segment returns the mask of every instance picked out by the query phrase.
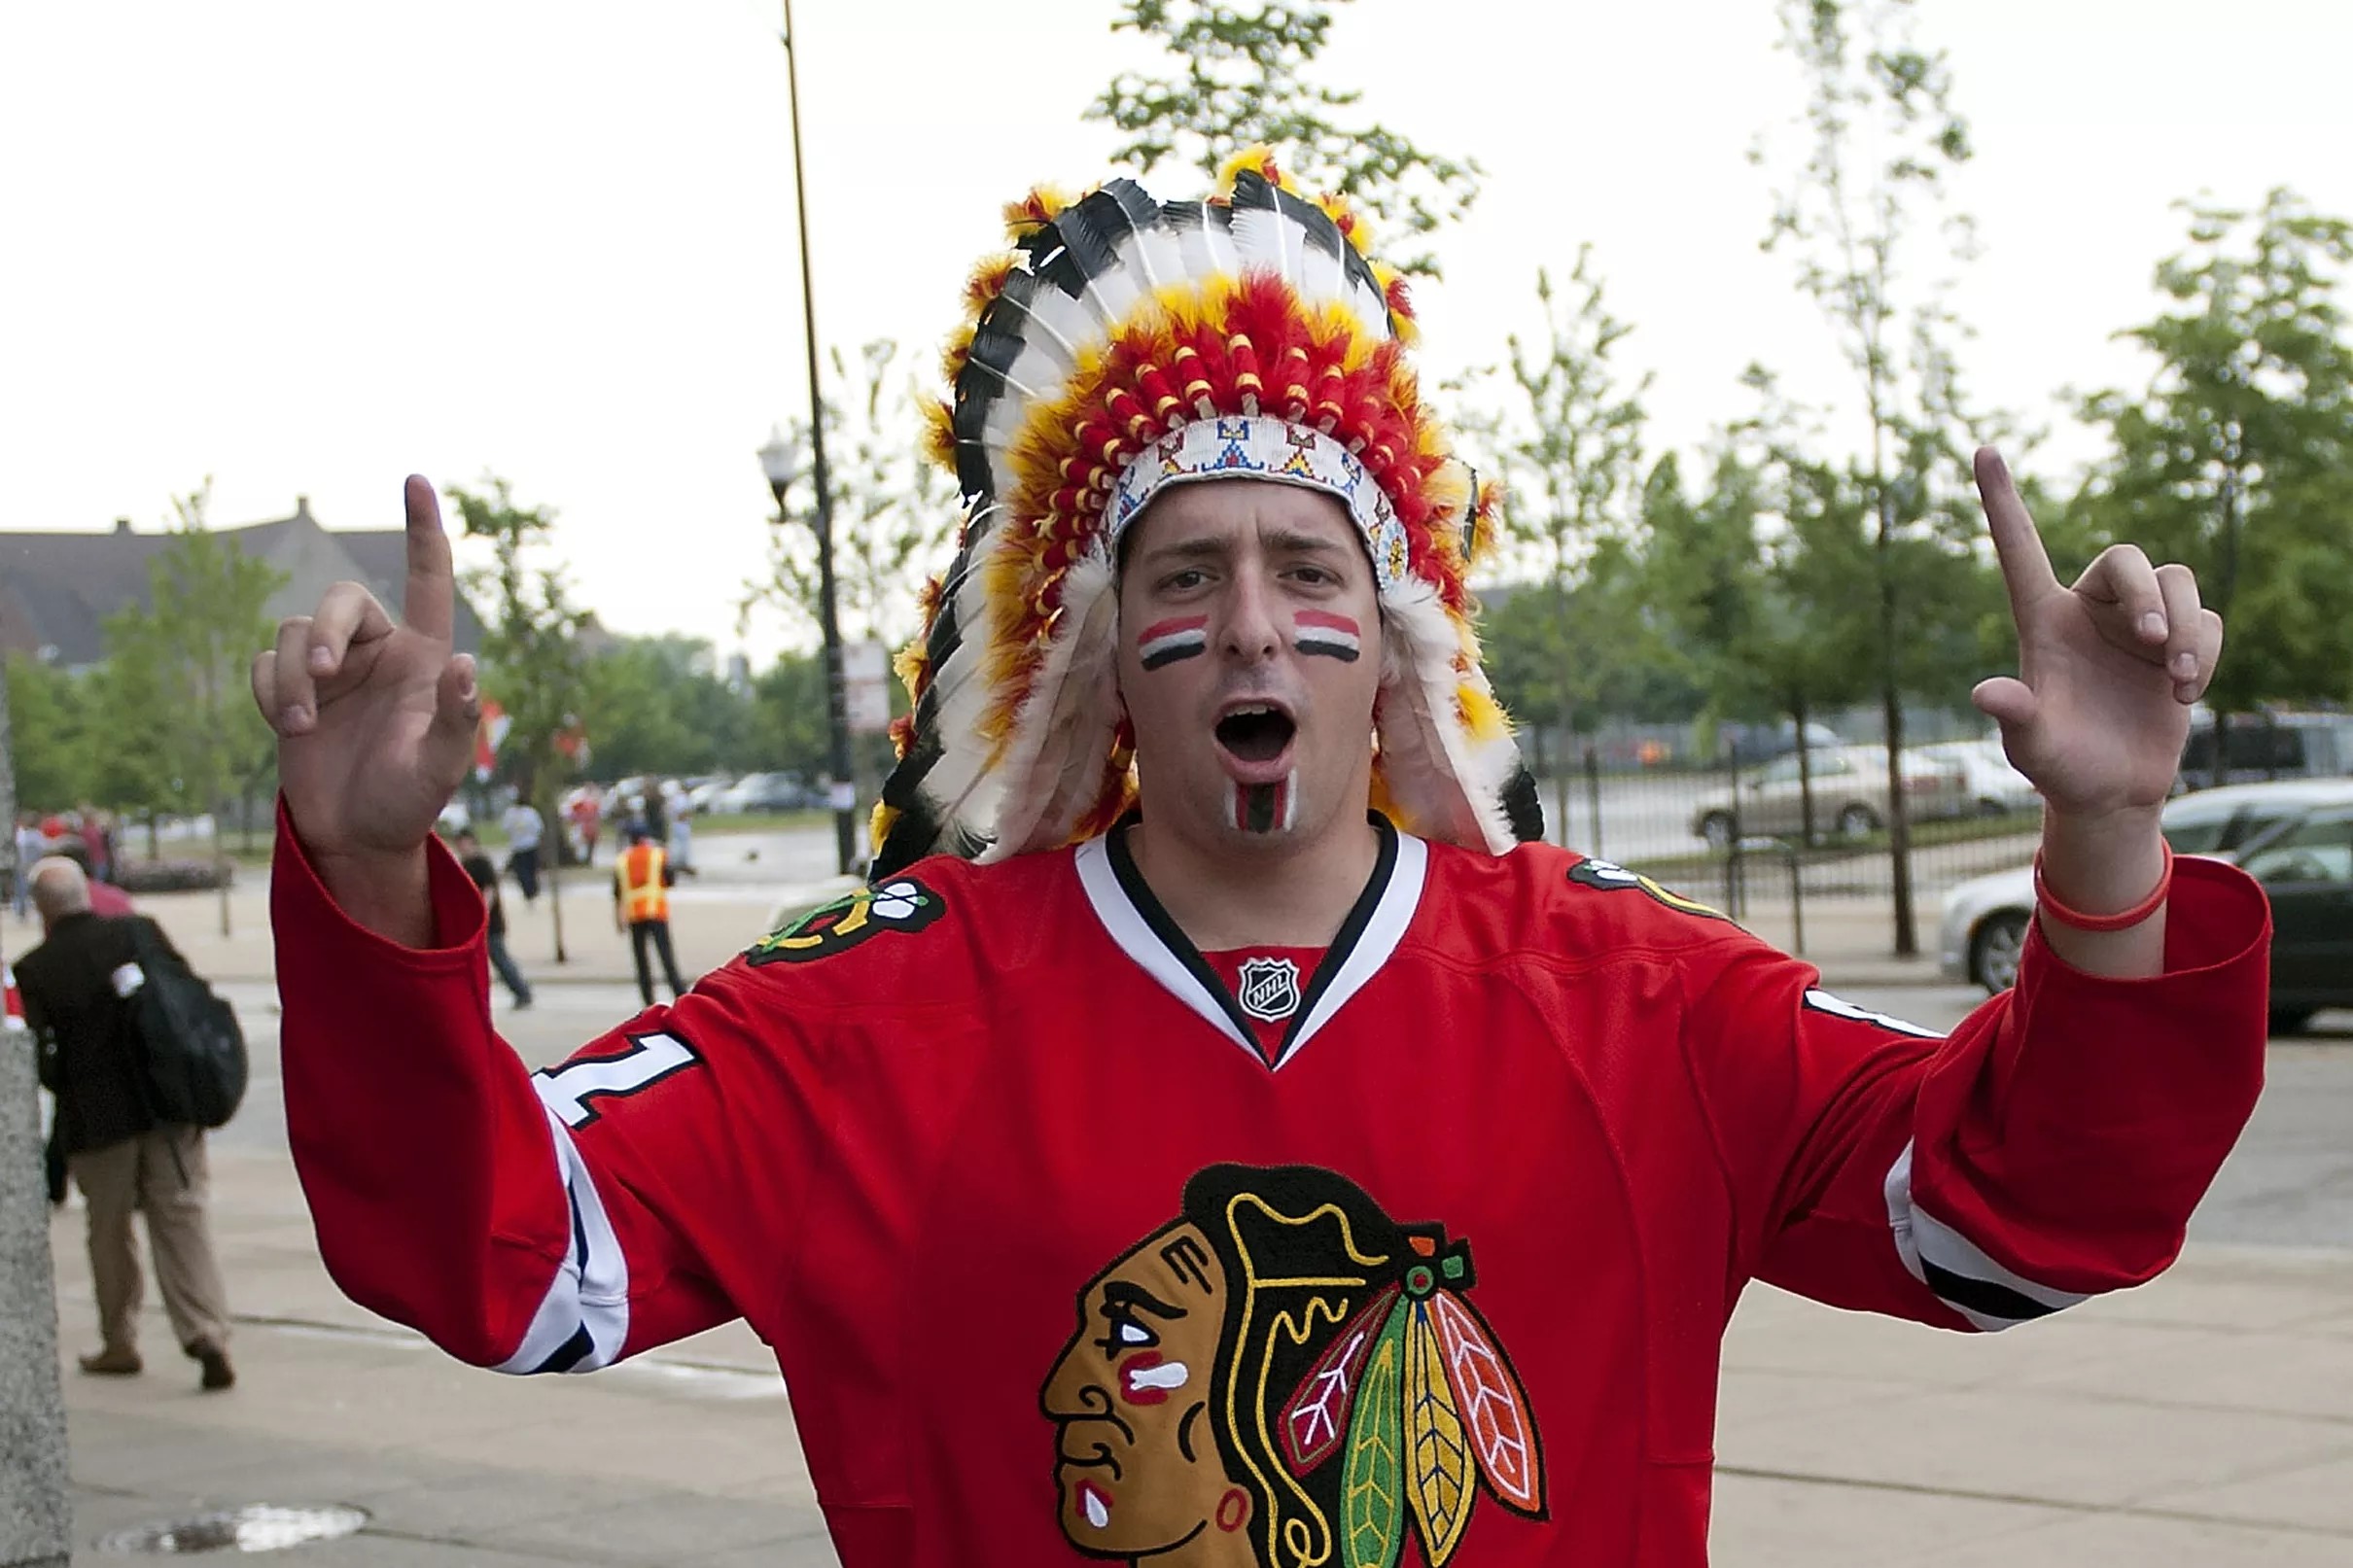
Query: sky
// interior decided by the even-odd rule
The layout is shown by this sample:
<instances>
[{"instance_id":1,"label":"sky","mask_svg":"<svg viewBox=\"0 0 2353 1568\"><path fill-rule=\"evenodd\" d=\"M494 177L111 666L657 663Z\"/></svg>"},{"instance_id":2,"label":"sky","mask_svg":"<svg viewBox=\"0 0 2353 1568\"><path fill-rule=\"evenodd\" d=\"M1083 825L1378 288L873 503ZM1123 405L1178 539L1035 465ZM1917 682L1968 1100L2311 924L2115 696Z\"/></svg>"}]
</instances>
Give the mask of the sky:
<instances>
[{"instance_id":1,"label":"sky","mask_svg":"<svg viewBox=\"0 0 2353 1568\"><path fill-rule=\"evenodd\" d=\"M468 485L494 471L554 512L579 599L622 633L685 630L762 658L808 634L770 614L738 633L740 584L758 569L772 505L754 454L772 426L807 409L781 7L758 0L409 0L402 6L82 0L9 7L0 22L0 186L11 221L0 333L0 447L11 470L0 529L156 528L209 474L216 525L286 516L300 495L327 527L397 527L404 473ZM1478 158L1487 178L1474 213L1438 241L1446 280L1418 291L1427 380L1500 359L1509 333L1539 331L1532 281L1590 243L1613 311L1636 329L1618 351L1628 376L1649 372L1650 449L1693 448L1749 405L1736 379L1754 361L1853 427L1842 367L1786 258L1759 253L1772 185L1747 157L1760 135L1782 147L1801 95L1766 0L1359 0L1342 9L1321 79L1364 89L1366 110L1434 150ZM1978 153L1952 188L1984 245L1956 297L1976 331L1963 365L1978 397L2050 433L2035 462L2063 477L2098 449L2068 418L2061 389L2141 384L2149 367L2113 334L2155 312L2151 268L2183 240L2182 197L2249 204L2286 184L2325 212L2353 216L2353 4L2328 0L1919 0L1920 41L1948 52ZM1109 29L1114 0L800 0L802 117L820 343L846 348L890 335L929 365L971 261L1000 242L999 205L1041 178L1083 187L1106 176L1114 134L1080 116L1109 75L1154 56ZM1195 193L1199 177L1166 165L1148 184L1167 195Z\"/></svg>"}]
</instances>

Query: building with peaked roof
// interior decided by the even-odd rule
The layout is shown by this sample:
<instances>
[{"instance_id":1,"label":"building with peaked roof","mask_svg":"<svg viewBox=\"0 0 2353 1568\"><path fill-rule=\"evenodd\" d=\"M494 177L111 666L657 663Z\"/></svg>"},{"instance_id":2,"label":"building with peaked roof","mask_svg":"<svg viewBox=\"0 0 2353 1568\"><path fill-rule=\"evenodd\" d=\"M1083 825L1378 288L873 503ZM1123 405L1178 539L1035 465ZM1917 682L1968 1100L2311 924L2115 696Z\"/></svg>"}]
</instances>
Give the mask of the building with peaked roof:
<instances>
[{"instance_id":1,"label":"building with peaked roof","mask_svg":"<svg viewBox=\"0 0 2353 1568\"><path fill-rule=\"evenodd\" d=\"M136 532L127 519L118 519L111 533L0 532L0 653L24 653L68 670L94 666L105 658L103 620L125 606L150 604L150 563L170 548L171 532ZM349 579L363 583L397 615L404 596L406 543L402 530L328 531L311 515L306 497L299 497L295 513L280 519L214 530L219 537L275 568L287 579L263 607L269 620L309 612L332 582ZM481 624L461 591L453 624L456 649L478 651Z\"/></svg>"}]
</instances>

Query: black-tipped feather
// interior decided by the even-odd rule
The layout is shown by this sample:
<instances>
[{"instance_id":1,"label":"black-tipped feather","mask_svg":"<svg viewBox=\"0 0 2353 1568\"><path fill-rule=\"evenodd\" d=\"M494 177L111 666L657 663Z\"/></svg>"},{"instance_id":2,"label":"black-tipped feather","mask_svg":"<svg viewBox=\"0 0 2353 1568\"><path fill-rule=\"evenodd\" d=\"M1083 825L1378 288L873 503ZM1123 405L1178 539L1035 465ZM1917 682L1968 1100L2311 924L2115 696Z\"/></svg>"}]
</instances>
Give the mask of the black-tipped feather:
<instances>
[{"instance_id":1,"label":"black-tipped feather","mask_svg":"<svg viewBox=\"0 0 2353 1568\"><path fill-rule=\"evenodd\" d=\"M1521 764L1501 790L1499 799L1514 836L1519 842L1537 842L1544 838L1543 810L1538 783L1527 764Z\"/></svg>"}]
</instances>

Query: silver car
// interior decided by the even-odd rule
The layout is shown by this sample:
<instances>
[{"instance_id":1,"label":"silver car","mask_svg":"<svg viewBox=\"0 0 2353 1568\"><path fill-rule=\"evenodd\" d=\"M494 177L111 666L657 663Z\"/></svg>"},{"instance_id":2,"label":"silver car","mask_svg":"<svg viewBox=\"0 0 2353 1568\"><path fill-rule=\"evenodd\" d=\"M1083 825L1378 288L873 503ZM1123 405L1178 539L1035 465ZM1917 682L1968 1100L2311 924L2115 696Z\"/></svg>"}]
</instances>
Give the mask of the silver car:
<instances>
[{"instance_id":1,"label":"silver car","mask_svg":"<svg viewBox=\"0 0 2353 1568\"><path fill-rule=\"evenodd\" d=\"M1889 813L1885 750L1879 747L1817 748L1810 754L1810 784L1816 833L1858 839L1879 829ZM1799 757L1794 753L1741 779L1736 819L1741 836L1799 837L1804 829L1804 803ZM1902 753L1903 781L1911 820L1921 820L1964 815L1970 804L1966 781L1958 762L1937 759L1909 749ZM1692 819L1692 833L1719 850L1730 844L1736 820L1732 791L1720 787L1702 797Z\"/></svg>"},{"instance_id":2,"label":"silver car","mask_svg":"<svg viewBox=\"0 0 2353 1568\"><path fill-rule=\"evenodd\" d=\"M2176 797L2163 808L2160 827L2177 854L2204 854L2232 861L2281 824L2317 807L2353 804L2353 780L2335 779L2235 784ZM2014 984L2033 901L2031 867L2022 866L1958 884L1945 897L1939 943L1940 966L1946 977L1977 983L1995 993Z\"/></svg>"}]
</instances>

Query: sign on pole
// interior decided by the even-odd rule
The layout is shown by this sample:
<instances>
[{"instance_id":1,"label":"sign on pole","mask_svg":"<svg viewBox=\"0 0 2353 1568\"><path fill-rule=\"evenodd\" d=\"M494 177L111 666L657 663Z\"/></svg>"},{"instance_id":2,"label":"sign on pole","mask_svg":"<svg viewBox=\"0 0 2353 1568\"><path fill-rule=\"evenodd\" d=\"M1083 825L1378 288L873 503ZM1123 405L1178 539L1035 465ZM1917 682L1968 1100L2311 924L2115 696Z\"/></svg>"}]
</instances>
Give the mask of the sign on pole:
<instances>
[{"instance_id":1,"label":"sign on pole","mask_svg":"<svg viewBox=\"0 0 2353 1568\"><path fill-rule=\"evenodd\" d=\"M855 734L878 734L887 732L892 718L889 683L891 676L888 648L878 640L852 641L843 646L845 704L850 730Z\"/></svg>"}]
</instances>

